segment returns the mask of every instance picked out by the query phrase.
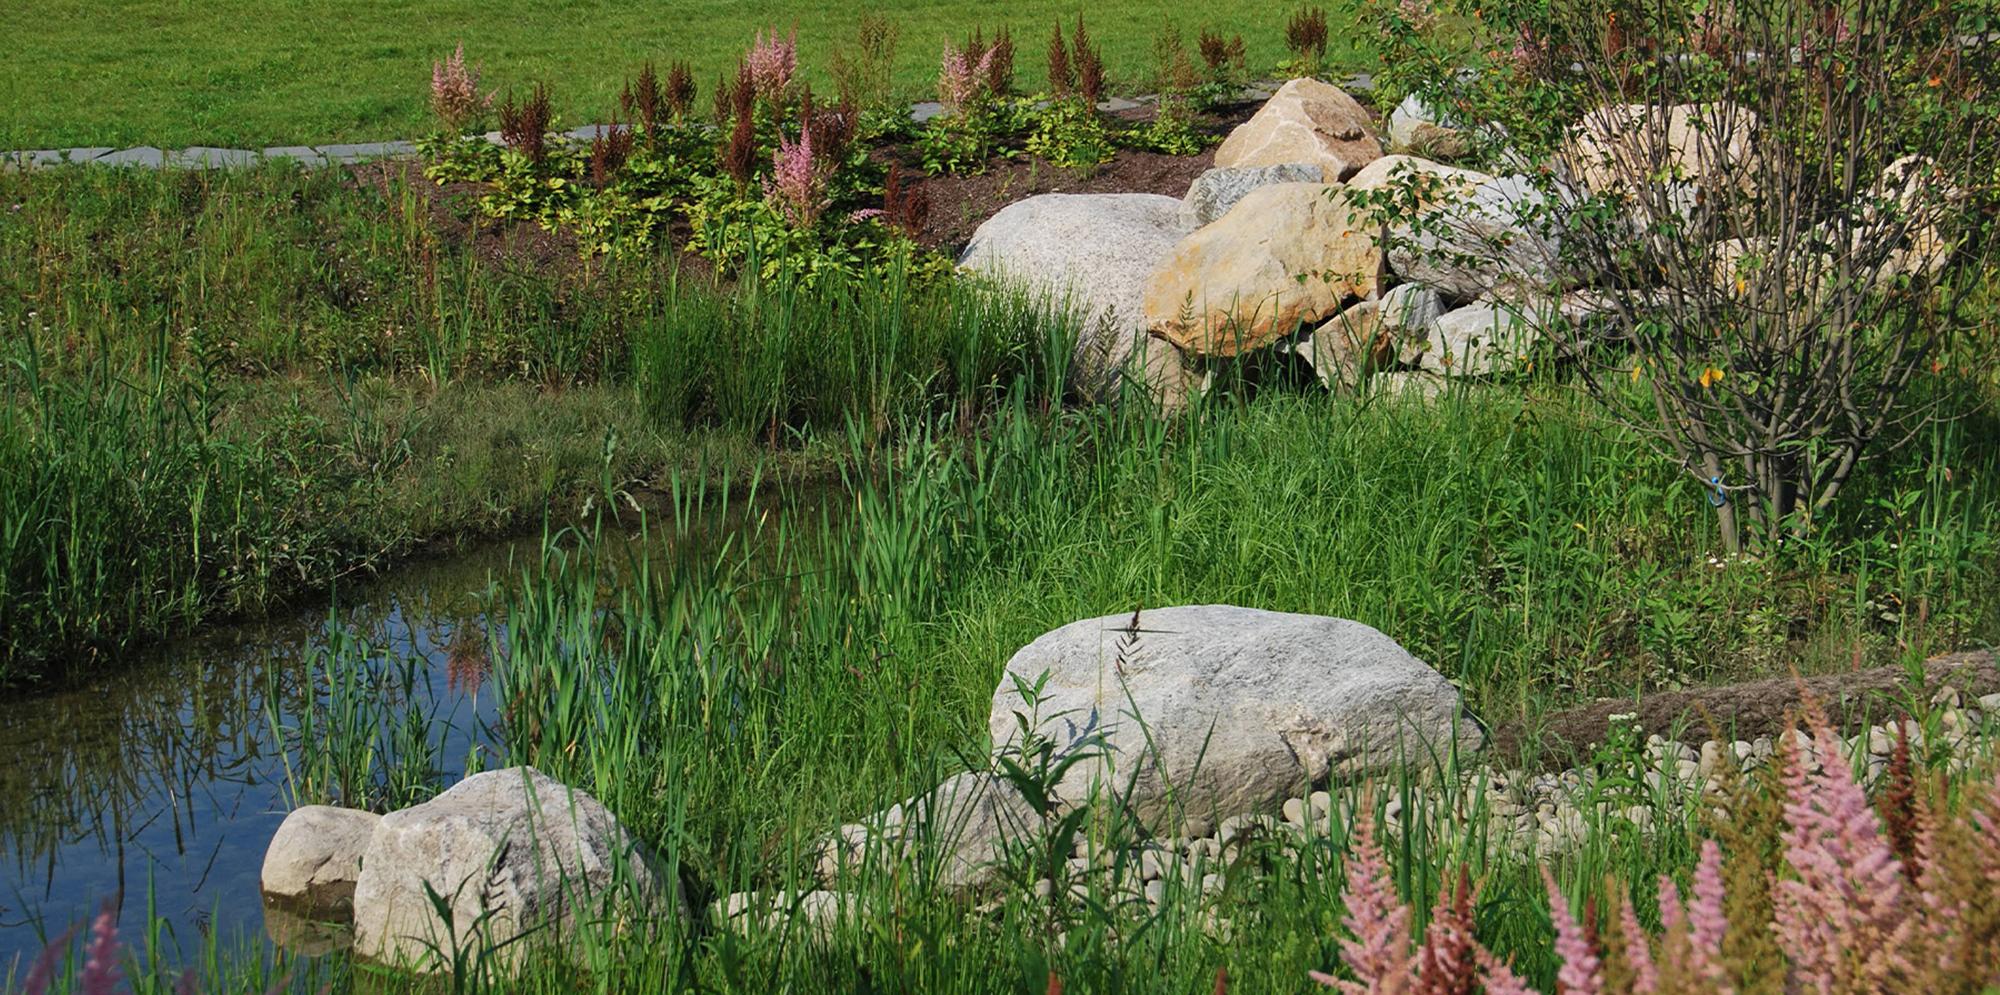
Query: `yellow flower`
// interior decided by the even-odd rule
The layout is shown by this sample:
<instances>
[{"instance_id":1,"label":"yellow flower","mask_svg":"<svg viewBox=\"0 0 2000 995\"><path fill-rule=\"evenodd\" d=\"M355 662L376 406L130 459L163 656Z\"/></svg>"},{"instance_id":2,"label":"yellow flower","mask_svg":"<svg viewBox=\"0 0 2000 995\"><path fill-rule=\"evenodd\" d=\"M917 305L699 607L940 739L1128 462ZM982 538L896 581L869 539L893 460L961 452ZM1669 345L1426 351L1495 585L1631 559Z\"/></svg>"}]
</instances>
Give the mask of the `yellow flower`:
<instances>
[{"instance_id":1,"label":"yellow flower","mask_svg":"<svg viewBox=\"0 0 2000 995\"><path fill-rule=\"evenodd\" d=\"M1699 378L1700 385L1705 389L1711 388L1716 383L1720 382L1724 377L1724 371L1714 367L1706 367Z\"/></svg>"}]
</instances>

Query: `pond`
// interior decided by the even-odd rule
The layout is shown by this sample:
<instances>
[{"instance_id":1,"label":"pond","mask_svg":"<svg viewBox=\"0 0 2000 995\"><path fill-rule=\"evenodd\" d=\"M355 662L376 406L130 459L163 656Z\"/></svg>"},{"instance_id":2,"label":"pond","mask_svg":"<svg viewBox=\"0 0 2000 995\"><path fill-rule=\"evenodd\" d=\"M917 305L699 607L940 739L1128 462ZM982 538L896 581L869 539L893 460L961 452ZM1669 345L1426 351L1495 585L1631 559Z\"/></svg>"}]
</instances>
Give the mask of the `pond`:
<instances>
[{"instance_id":1,"label":"pond","mask_svg":"<svg viewBox=\"0 0 2000 995\"><path fill-rule=\"evenodd\" d=\"M481 683L479 634L504 635L504 619L488 616L504 591L539 560L545 539L539 534L412 562L381 578L335 592L331 607L305 608L257 621L216 627L139 653L130 666L72 690L0 701L0 799L0 979L21 974L46 943L111 901L121 901L120 927L133 939L149 904L161 921L163 941L189 959L198 954L212 932L226 945L263 941L266 926L259 885L264 849L294 803L287 779L299 755L287 746L304 704L325 695L326 675L315 662L332 640L358 637L385 660L408 662L408 684L379 716L391 723L413 704L421 707L445 786L455 782L473 757L492 767L496 713L490 687ZM754 500L677 527L678 541L608 531L597 541L619 560L634 552L658 569L718 547L725 536L743 537L747 511L813 524L796 500Z\"/></svg>"}]
</instances>

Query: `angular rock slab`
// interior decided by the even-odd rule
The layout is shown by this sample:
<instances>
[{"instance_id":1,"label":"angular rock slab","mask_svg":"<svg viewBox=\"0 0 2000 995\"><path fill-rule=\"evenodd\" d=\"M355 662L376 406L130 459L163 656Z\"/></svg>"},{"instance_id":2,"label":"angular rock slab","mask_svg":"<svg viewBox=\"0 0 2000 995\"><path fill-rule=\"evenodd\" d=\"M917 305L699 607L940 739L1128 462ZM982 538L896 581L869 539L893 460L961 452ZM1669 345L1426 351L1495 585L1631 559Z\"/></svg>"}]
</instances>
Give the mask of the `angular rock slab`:
<instances>
[{"instance_id":1,"label":"angular rock slab","mask_svg":"<svg viewBox=\"0 0 2000 995\"><path fill-rule=\"evenodd\" d=\"M1586 113L1559 154L1559 161L1589 193L1604 193L1667 184L1703 189L1731 185L1747 192L1751 187L1758 116L1752 111L1727 102L1705 104L1659 105L1607 105Z\"/></svg>"},{"instance_id":2,"label":"angular rock slab","mask_svg":"<svg viewBox=\"0 0 2000 995\"><path fill-rule=\"evenodd\" d=\"M1261 187L1275 183L1323 182L1327 179L1321 166L1315 163L1288 163L1268 166L1236 168L1210 168L1196 178L1183 198L1196 226L1206 225L1220 218L1251 192Z\"/></svg>"},{"instance_id":3,"label":"angular rock slab","mask_svg":"<svg viewBox=\"0 0 2000 995\"><path fill-rule=\"evenodd\" d=\"M1066 303L1083 321L1070 374L1083 395L1100 401L1115 397L1125 377L1142 368L1156 397L1179 380L1178 356L1164 356L1165 346L1145 344L1144 291L1147 281L1193 227L1180 199L1150 194L1042 194L1010 204L977 228L958 262L966 271Z\"/></svg>"},{"instance_id":4,"label":"angular rock slab","mask_svg":"<svg viewBox=\"0 0 2000 995\"><path fill-rule=\"evenodd\" d=\"M1409 94L1389 115L1388 134L1391 151L1421 155L1427 158L1449 160L1464 157L1470 150L1470 142L1467 135L1457 124L1438 112L1416 94Z\"/></svg>"},{"instance_id":5,"label":"angular rock slab","mask_svg":"<svg viewBox=\"0 0 2000 995\"><path fill-rule=\"evenodd\" d=\"M1484 744L1479 726L1464 716L1459 694L1449 681L1382 633L1356 621L1221 605L1153 609L1074 622L1041 636L1014 655L993 698L988 728L997 749L1019 746L1017 713L1030 714L1015 684L1043 682L1032 725L1061 749L1090 751L1056 787L1066 804L1120 798L1141 822L1160 835L1202 835L1214 818L1274 807L1324 780L1376 773L1402 760L1421 765L1454 749L1475 750Z\"/></svg>"},{"instance_id":6,"label":"angular rock slab","mask_svg":"<svg viewBox=\"0 0 2000 995\"><path fill-rule=\"evenodd\" d=\"M1468 301L1501 286L1553 287L1563 281L1560 226L1544 194L1527 177L1496 177L1409 156L1393 155L1377 159L1348 182L1351 190L1375 192L1391 201L1378 212L1387 228L1389 265L1398 276Z\"/></svg>"},{"instance_id":7,"label":"angular rock slab","mask_svg":"<svg viewBox=\"0 0 2000 995\"><path fill-rule=\"evenodd\" d=\"M197 146L174 151L167 156L166 163L169 167L189 169L224 168L239 168L257 165L261 154L252 150Z\"/></svg>"},{"instance_id":8,"label":"angular rock slab","mask_svg":"<svg viewBox=\"0 0 2000 995\"><path fill-rule=\"evenodd\" d=\"M68 164L80 164L93 161L114 150L109 147L78 147L72 148L15 151L0 153L0 165L15 168L31 166L46 167Z\"/></svg>"},{"instance_id":9,"label":"angular rock slab","mask_svg":"<svg viewBox=\"0 0 2000 995\"><path fill-rule=\"evenodd\" d=\"M1431 326L1429 344L1420 357L1421 369L1434 374L1455 377L1487 377L1519 370L1525 365L1531 351L1542 338L1541 321L1532 317L1536 312L1495 302L1489 298L1446 313Z\"/></svg>"},{"instance_id":10,"label":"angular rock slab","mask_svg":"<svg viewBox=\"0 0 2000 995\"><path fill-rule=\"evenodd\" d=\"M386 142L353 143L318 146L314 149L330 163L347 164L388 157L415 155L418 149L412 141L388 141Z\"/></svg>"},{"instance_id":11,"label":"angular rock slab","mask_svg":"<svg viewBox=\"0 0 2000 995\"><path fill-rule=\"evenodd\" d=\"M97 157L91 161L93 165L114 166L130 166L144 168L159 168L166 163L166 153L156 147L142 146L124 149Z\"/></svg>"},{"instance_id":12,"label":"angular rock slab","mask_svg":"<svg viewBox=\"0 0 2000 995\"><path fill-rule=\"evenodd\" d=\"M354 894L355 952L371 960L431 970L442 968L432 949L452 950L451 936L468 937L477 932L495 946L533 932L539 937L567 932L580 920L597 920L604 912L685 914L678 884L658 877L635 842L602 803L527 766L474 774L428 802L381 817L371 837ZM427 895L426 886L448 900L452 923L441 922ZM524 944L514 943L492 954L505 964L515 963Z\"/></svg>"},{"instance_id":13,"label":"angular rock slab","mask_svg":"<svg viewBox=\"0 0 2000 995\"><path fill-rule=\"evenodd\" d=\"M1217 150L1213 161L1217 167L1236 168L1308 162L1320 165L1328 179L1343 179L1383 154L1366 108L1340 88L1314 79L1294 79L1284 84L1251 119L1234 129Z\"/></svg>"},{"instance_id":14,"label":"angular rock slab","mask_svg":"<svg viewBox=\"0 0 2000 995\"><path fill-rule=\"evenodd\" d=\"M1296 353L1307 362L1322 385L1331 390L1356 387L1377 369L1387 364L1395 355L1394 344L1385 322L1382 301L1362 301L1347 307L1302 339L1296 346Z\"/></svg>"},{"instance_id":15,"label":"angular rock slab","mask_svg":"<svg viewBox=\"0 0 2000 995\"><path fill-rule=\"evenodd\" d=\"M1349 297L1372 297L1379 283L1383 263L1370 213L1351 205L1339 189L1317 183L1278 183L1259 187L1245 196L1224 217L1185 238L1146 286L1144 308L1148 329L1190 354L1232 356L1261 349L1295 331L1302 324L1318 322L1336 312Z\"/></svg>"},{"instance_id":16,"label":"angular rock slab","mask_svg":"<svg viewBox=\"0 0 2000 995\"><path fill-rule=\"evenodd\" d=\"M815 872L822 883L833 884L844 876L870 872L885 864L917 859L947 889L959 890L978 887L995 880L999 868L1020 847L1034 839L1039 826L1035 814L1010 784L988 772L970 771L948 777L930 792L908 799L858 823L845 825L821 845Z\"/></svg>"},{"instance_id":17,"label":"angular rock slab","mask_svg":"<svg viewBox=\"0 0 2000 995\"><path fill-rule=\"evenodd\" d=\"M313 804L291 811L274 835L262 865L261 888L265 895L303 913L342 919L351 917L352 901L365 852L382 817L366 811Z\"/></svg>"}]
</instances>

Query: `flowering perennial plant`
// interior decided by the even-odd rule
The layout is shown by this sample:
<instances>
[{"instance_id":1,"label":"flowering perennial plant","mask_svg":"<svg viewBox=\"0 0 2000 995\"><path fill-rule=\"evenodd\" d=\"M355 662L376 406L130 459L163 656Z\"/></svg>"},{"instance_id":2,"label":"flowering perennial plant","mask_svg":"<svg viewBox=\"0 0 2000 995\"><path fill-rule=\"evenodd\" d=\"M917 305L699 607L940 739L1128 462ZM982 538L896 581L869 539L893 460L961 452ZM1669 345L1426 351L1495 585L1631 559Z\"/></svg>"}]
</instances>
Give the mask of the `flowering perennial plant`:
<instances>
[{"instance_id":1,"label":"flowering perennial plant","mask_svg":"<svg viewBox=\"0 0 2000 995\"><path fill-rule=\"evenodd\" d=\"M491 105L492 94L479 94L480 75L477 69L466 65L462 41L452 55L441 61L434 61L431 80L431 107L446 134L458 135Z\"/></svg>"},{"instance_id":2,"label":"flowering perennial plant","mask_svg":"<svg viewBox=\"0 0 2000 995\"><path fill-rule=\"evenodd\" d=\"M1776 833L1778 867L1729 869L1733 863L1760 859L1754 852L1726 856L1716 839L1703 840L1686 901L1674 879L1663 875L1657 884L1660 936L1644 930L1629 895L1619 886L1608 928L1600 929L1593 908L1579 919L1551 873L1544 870L1554 932L1557 995L1667 995L1778 991L1846 995L1899 991L1980 992L2000 983L2000 778L1986 784L1957 819L1939 820L1923 793L1910 790L1909 774L1892 774L1883 798L1914 826L1910 860L1899 854L1889 829L1844 759L1841 740L1816 704L1807 708L1805 732L1787 737L1779 758L1782 829ZM1352 995L1476 990L1517 995L1534 991L1472 937L1467 884L1441 896L1415 955L1409 952L1409 911L1397 896L1372 821L1364 810L1347 870L1347 932L1340 951L1352 981L1316 971L1310 977Z\"/></svg>"}]
</instances>

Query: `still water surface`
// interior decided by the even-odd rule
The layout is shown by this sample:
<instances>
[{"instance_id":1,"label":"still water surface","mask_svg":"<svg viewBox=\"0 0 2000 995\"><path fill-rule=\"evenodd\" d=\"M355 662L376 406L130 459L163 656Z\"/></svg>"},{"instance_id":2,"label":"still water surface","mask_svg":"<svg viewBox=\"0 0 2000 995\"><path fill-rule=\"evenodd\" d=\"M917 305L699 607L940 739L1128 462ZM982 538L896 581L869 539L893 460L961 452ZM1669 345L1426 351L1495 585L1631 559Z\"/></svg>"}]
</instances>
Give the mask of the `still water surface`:
<instances>
[{"instance_id":1,"label":"still water surface","mask_svg":"<svg viewBox=\"0 0 2000 995\"><path fill-rule=\"evenodd\" d=\"M364 587L340 592L338 607L220 628L148 652L120 672L74 690L0 703L0 959L0 979L24 971L46 940L122 895L121 926L135 931L150 897L179 949L192 957L212 929L227 943L262 938L264 925L258 882L264 848L292 803L286 788L287 755L272 722L289 727L312 685L308 670L313 650L326 644L330 624L344 626L387 655L419 660L417 690L442 749L445 784L455 780L473 751L490 750L482 730L494 717L477 681L446 665L455 636L486 628L488 598L538 556L540 537L486 545L439 561L411 565Z\"/></svg>"}]
</instances>

